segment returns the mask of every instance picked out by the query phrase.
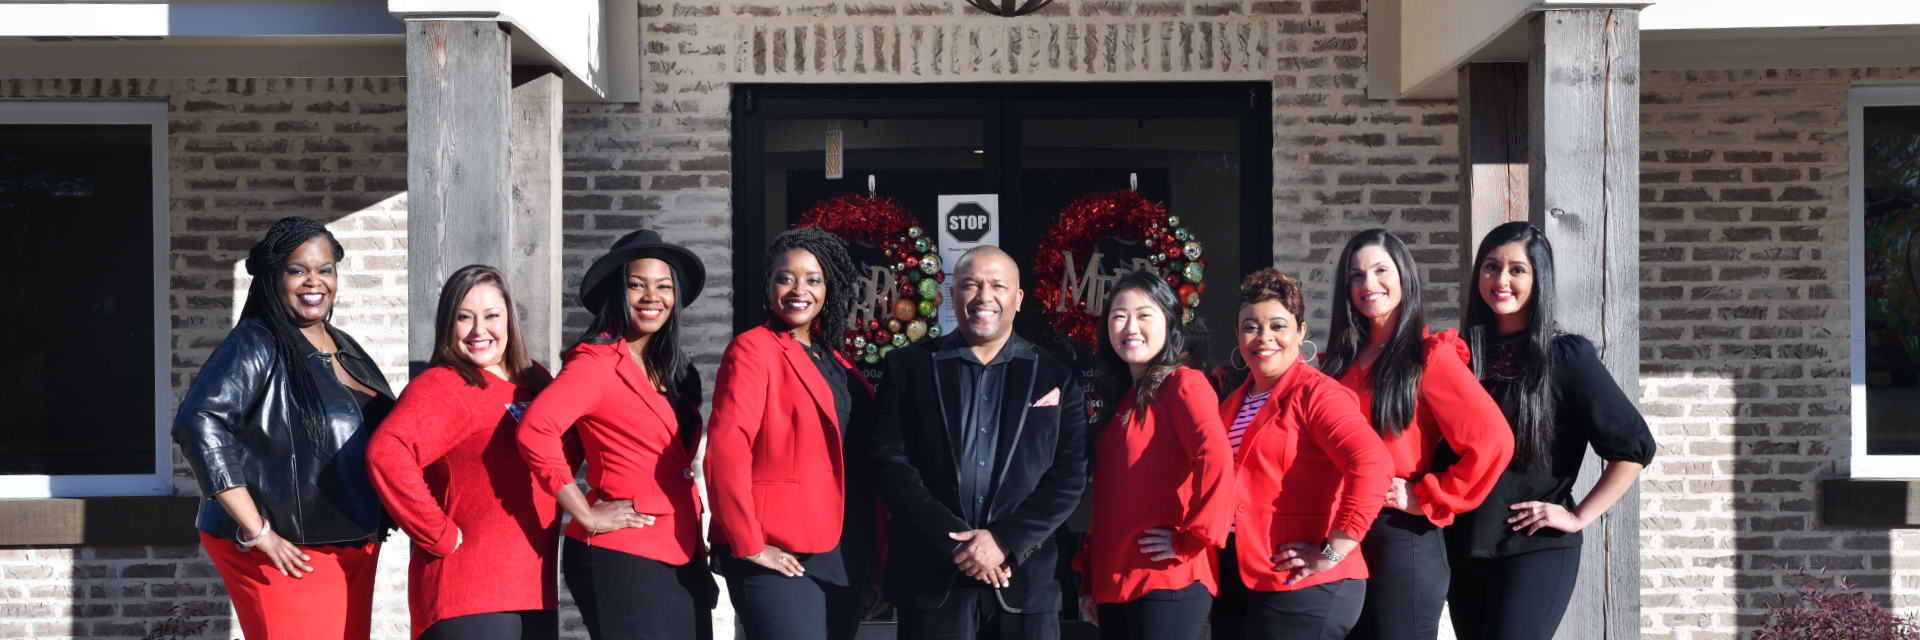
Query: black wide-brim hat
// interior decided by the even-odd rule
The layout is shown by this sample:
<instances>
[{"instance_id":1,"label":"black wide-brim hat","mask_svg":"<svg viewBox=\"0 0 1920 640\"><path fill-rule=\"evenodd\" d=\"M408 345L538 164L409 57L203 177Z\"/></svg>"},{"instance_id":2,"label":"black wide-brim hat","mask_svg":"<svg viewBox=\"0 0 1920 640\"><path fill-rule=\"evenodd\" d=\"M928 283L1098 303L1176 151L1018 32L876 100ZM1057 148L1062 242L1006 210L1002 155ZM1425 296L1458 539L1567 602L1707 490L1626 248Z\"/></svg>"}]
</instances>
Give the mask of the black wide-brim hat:
<instances>
[{"instance_id":1,"label":"black wide-brim hat","mask_svg":"<svg viewBox=\"0 0 1920 640\"><path fill-rule=\"evenodd\" d=\"M579 289L579 299L582 306L592 311L600 295L605 295L602 288L614 284L614 280L624 277L624 266L634 260L645 258L659 259L669 264L675 275L676 306L683 307L691 304L703 289L706 273L704 265L698 255L684 247L664 241L654 230L642 229L627 234L615 241L608 251L593 262L586 272Z\"/></svg>"}]
</instances>

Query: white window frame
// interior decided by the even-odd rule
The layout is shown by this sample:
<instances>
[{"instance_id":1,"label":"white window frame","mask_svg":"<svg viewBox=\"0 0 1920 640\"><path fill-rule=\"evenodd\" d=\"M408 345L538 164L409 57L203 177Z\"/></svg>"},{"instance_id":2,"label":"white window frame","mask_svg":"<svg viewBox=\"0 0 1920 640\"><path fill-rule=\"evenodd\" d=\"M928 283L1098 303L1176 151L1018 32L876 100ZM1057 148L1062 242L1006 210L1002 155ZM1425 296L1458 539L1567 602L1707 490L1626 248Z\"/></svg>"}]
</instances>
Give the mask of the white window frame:
<instances>
[{"instance_id":1,"label":"white window frame","mask_svg":"<svg viewBox=\"0 0 1920 640\"><path fill-rule=\"evenodd\" d=\"M1908 478L1920 476L1920 455L1872 455L1867 452L1867 423L1865 322L1864 191L1864 146L1863 113L1866 107L1891 106L1920 106L1920 86L1870 86L1850 89L1848 107L1849 149L1849 185L1848 200L1849 222L1849 346L1851 377L1851 476L1858 478Z\"/></svg>"},{"instance_id":2,"label":"white window frame","mask_svg":"<svg viewBox=\"0 0 1920 640\"><path fill-rule=\"evenodd\" d=\"M152 429L154 452L150 473L132 474L60 475L0 475L0 498L56 498L122 496L163 496L172 494L171 391L171 331L169 297L170 278L168 264L170 233L167 101L161 100L0 100L0 125L142 125L149 126L152 170L151 195L152 287L154 350L151 355L154 405Z\"/></svg>"}]
</instances>

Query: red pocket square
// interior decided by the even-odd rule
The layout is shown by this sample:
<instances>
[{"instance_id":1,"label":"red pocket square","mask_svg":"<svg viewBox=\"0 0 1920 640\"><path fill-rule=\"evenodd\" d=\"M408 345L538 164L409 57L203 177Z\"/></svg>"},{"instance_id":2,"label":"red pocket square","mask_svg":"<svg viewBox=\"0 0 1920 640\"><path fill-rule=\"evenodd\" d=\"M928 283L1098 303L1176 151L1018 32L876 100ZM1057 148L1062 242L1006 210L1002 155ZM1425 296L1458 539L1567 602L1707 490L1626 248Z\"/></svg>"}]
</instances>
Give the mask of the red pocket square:
<instances>
[{"instance_id":1,"label":"red pocket square","mask_svg":"<svg viewBox=\"0 0 1920 640\"><path fill-rule=\"evenodd\" d=\"M1042 397L1031 406L1036 407L1050 407L1059 405L1060 397L1060 390L1056 387Z\"/></svg>"}]
</instances>

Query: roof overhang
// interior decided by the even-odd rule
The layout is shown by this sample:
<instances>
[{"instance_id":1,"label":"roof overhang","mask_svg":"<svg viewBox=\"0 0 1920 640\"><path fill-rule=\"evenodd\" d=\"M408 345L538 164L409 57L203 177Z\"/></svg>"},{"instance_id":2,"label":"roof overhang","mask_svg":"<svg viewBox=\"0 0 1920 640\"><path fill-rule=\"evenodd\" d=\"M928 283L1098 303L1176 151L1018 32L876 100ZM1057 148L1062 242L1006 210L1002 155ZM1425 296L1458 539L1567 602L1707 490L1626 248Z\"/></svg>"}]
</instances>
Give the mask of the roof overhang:
<instances>
[{"instance_id":1,"label":"roof overhang","mask_svg":"<svg viewBox=\"0 0 1920 640\"><path fill-rule=\"evenodd\" d=\"M1560 9L1620 8L1640 10L1642 69L1712 69L1905 66L1920 64L1920 3L1876 0L1665 0L1657 2L1538 2L1529 0L1372 0L1368 17L1369 98L1452 98L1457 92L1456 72L1462 64L1527 60L1527 23L1535 13Z\"/></svg>"}]
</instances>

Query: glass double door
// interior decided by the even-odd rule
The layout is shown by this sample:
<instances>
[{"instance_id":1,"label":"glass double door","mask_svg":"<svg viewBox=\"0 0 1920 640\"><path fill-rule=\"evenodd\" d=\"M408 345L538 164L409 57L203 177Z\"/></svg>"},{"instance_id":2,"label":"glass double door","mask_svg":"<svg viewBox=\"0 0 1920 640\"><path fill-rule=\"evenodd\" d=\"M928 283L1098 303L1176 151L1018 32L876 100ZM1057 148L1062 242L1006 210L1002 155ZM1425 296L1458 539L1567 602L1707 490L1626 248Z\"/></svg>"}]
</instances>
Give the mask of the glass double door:
<instances>
[{"instance_id":1,"label":"glass double door","mask_svg":"<svg viewBox=\"0 0 1920 640\"><path fill-rule=\"evenodd\" d=\"M996 194L999 202L998 244L1020 263L1026 299L1015 325L1022 335L1091 371L1092 355L1062 334L1034 292L1037 282L1084 275L1088 256L1083 251L1057 272L1037 273L1037 248L1068 205L1084 195L1133 188L1148 200L1163 204L1205 248L1206 273L1218 275L1202 298L1194 324L1193 364L1202 368L1227 361L1237 276L1271 262L1271 119L1269 88L1264 83L1090 85L741 85L734 91L735 325L741 331L764 320L763 253L774 235L798 222L809 209L838 195L871 193L899 202L933 236L940 195ZM1154 253L1136 237L1094 238L1107 266L1123 266Z\"/></svg>"}]
</instances>

